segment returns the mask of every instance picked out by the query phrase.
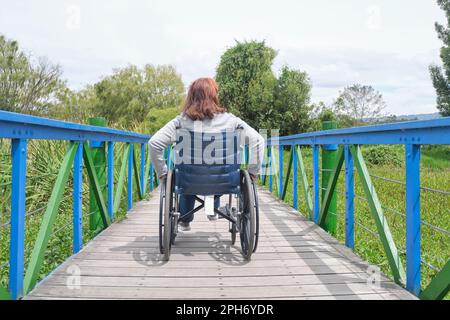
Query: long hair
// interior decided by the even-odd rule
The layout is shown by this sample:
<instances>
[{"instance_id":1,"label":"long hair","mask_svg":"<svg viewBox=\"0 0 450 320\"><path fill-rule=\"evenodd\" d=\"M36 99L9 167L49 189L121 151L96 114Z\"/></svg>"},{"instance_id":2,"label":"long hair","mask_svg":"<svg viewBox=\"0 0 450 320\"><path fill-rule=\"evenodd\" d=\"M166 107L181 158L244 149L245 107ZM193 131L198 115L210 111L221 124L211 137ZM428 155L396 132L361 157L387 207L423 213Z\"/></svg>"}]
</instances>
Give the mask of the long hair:
<instances>
[{"instance_id":1,"label":"long hair","mask_svg":"<svg viewBox=\"0 0 450 320\"><path fill-rule=\"evenodd\" d=\"M190 85L187 97L183 109L183 113L193 120L203 120L206 118L212 119L215 114L226 112L226 108L220 106L218 96L218 86L215 80L211 78L201 78L196 80Z\"/></svg>"}]
</instances>

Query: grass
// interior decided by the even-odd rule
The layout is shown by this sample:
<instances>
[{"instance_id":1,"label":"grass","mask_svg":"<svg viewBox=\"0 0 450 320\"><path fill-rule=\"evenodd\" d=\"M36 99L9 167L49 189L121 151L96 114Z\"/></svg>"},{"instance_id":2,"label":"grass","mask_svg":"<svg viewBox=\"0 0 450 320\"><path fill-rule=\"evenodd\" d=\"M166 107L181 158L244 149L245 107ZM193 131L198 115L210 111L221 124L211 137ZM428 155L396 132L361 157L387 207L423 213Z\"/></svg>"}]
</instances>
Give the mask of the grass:
<instances>
[{"instance_id":1,"label":"grass","mask_svg":"<svg viewBox=\"0 0 450 320\"><path fill-rule=\"evenodd\" d=\"M450 234L433 229L430 225L450 231L450 195L423 189L421 193L421 217L423 223L421 227L422 273L422 288L426 287L434 276L443 266L450 257ZM406 237L405 212L405 170L403 166L394 165L372 165L368 162L368 168L385 213L393 237L400 252L403 265L405 265L405 241ZM355 230L355 252L364 259L379 266L385 274L390 275L389 267L386 256L376 231L376 227L371 215L357 172L355 171ZM421 186L438 190L449 192L450 184L450 148L447 146L423 147L421 167ZM334 235L340 242L345 243L345 197L344 174L341 173L337 187L337 213L331 213L337 217L337 229ZM302 148L302 153L310 186L312 186L312 157L310 148ZM299 211L308 217L304 193L299 178L298 185L298 200ZM292 175L291 173L285 201L292 205ZM289 151L285 150L283 155L284 163L283 175L286 175L289 156ZM404 146L392 147L396 153L404 154ZM399 181L393 182L380 179L381 177ZM274 192L277 193L277 186L274 180ZM363 149L363 154L367 151Z\"/></svg>"},{"instance_id":2,"label":"grass","mask_svg":"<svg viewBox=\"0 0 450 320\"><path fill-rule=\"evenodd\" d=\"M26 214L25 227L25 271L29 262L36 238L43 219L43 215L67 147L67 143L58 141L45 141L30 140L27 152ZM47 248L39 277L39 281L72 255L73 248L72 244L73 238L72 207L72 174L71 172L63 197ZM11 169L10 142L5 139L0 139L0 287L8 288L9 267L8 262L9 258L10 230L9 224L10 218L11 182ZM89 227L90 212L89 205L89 187L86 170L84 168L83 177L83 242L87 243L98 233ZM123 190L120 208L115 217L115 221L126 218L126 190ZM117 181L120 167L119 159L125 144L117 144L115 151L115 181ZM136 186L133 180L134 191L132 197L137 200ZM103 186L105 198L106 200L106 186Z\"/></svg>"}]
</instances>

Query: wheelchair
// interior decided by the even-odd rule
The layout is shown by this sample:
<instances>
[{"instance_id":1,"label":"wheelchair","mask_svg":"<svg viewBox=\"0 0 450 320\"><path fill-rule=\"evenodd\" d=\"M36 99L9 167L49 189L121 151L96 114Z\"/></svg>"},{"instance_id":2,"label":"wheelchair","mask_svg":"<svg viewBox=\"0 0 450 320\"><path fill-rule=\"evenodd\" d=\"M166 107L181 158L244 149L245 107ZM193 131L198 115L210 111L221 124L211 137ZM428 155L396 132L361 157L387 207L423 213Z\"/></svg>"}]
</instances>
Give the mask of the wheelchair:
<instances>
[{"instance_id":1,"label":"wheelchair","mask_svg":"<svg viewBox=\"0 0 450 320\"><path fill-rule=\"evenodd\" d=\"M223 211L213 208L219 219L226 219L229 223L229 230L231 237L231 244L235 245L237 234L239 234L241 253L248 262L257 248L259 231L259 213L257 189L255 183L245 168L241 163L243 147L238 145L239 133L234 133L232 137L234 147L230 153L225 151L231 147L224 141L231 138L223 133L217 134L209 134L201 133L201 141L200 146L193 147L194 144L190 143L191 153L189 162L183 161L179 163L175 160L173 166L169 160L169 168L166 178L161 182L159 217L159 249L165 261L169 261L172 247L175 243L178 231L178 221L185 216L194 214L205 207L205 202L202 196L229 196ZM189 212L180 217L179 195L192 195L200 204ZM211 155L221 154L216 158L221 160L207 163L203 156L193 155L198 150L203 155L213 142L217 144L217 136L222 137L223 141L219 143L219 148L215 147ZM177 148L181 139L177 138L177 142L173 147L172 155L176 158L182 156L184 152ZM196 133L190 131L188 135L192 138Z\"/></svg>"}]
</instances>

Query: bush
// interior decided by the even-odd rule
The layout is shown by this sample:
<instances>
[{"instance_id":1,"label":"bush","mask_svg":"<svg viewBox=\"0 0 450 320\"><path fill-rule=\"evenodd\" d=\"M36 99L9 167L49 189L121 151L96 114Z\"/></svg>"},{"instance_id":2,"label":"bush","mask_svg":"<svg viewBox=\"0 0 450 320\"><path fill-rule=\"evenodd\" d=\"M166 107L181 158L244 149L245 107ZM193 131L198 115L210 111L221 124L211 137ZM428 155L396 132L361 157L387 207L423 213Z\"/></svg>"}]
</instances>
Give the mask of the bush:
<instances>
[{"instance_id":1,"label":"bush","mask_svg":"<svg viewBox=\"0 0 450 320\"><path fill-rule=\"evenodd\" d=\"M404 161L403 160L402 152L398 146L380 145L375 146L368 146L363 149L363 155L366 162L371 165L384 165L397 166L402 166Z\"/></svg>"}]
</instances>

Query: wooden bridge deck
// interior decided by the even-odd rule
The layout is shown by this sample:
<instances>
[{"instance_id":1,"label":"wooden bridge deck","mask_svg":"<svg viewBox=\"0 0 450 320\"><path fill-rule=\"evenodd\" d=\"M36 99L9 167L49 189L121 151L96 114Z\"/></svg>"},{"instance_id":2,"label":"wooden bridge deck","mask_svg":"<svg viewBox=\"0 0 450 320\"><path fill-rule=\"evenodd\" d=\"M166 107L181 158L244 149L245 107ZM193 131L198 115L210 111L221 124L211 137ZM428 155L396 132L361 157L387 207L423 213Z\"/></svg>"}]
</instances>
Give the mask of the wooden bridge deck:
<instances>
[{"instance_id":1,"label":"wooden bridge deck","mask_svg":"<svg viewBox=\"0 0 450 320\"><path fill-rule=\"evenodd\" d=\"M367 284L369 265L312 223L303 218L293 209L277 200L268 192L260 189L260 240L258 249L251 262L243 261L239 251L239 238L235 246L231 246L227 222L221 219L215 222L208 221L201 210L197 215L190 232L179 234L170 261L166 263L161 260L158 248L158 228L159 190L155 190L151 200L137 203L126 220L116 223L96 237L79 253L68 260L37 286L26 298L31 299L414 299L416 298L381 274L380 286ZM80 271L80 284L77 288L76 278L71 274L75 269Z\"/></svg>"}]
</instances>

